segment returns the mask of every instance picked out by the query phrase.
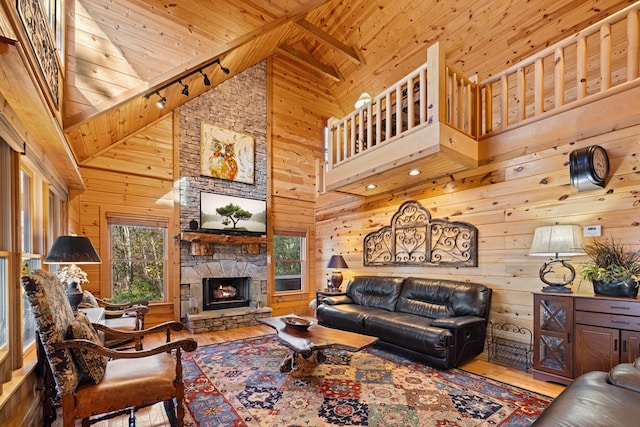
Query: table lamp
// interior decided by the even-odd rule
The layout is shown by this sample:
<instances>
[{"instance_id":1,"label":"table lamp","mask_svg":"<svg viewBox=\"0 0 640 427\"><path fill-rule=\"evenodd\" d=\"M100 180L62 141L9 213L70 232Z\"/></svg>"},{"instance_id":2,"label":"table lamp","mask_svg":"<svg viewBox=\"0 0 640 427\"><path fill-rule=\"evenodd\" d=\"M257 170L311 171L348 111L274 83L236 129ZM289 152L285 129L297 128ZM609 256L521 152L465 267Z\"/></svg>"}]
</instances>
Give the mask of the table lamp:
<instances>
[{"instance_id":1,"label":"table lamp","mask_svg":"<svg viewBox=\"0 0 640 427\"><path fill-rule=\"evenodd\" d=\"M349 268L343 257L340 255L332 255L327 265L327 268L333 268L334 270L330 280L332 285L335 290L339 290L340 287L343 280L343 276L339 269Z\"/></svg>"},{"instance_id":2,"label":"table lamp","mask_svg":"<svg viewBox=\"0 0 640 427\"><path fill-rule=\"evenodd\" d=\"M101 260L92 243L88 237L80 236L59 236L54 243L43 262L46 264L70 264L69 270L72 272L85 273L76 264L100 264ZM73 279L68 285L66 292L70 305L75 312L83 297L83 293L79 283L79 279Z\"/></svg>"},{"instance_id":3,"label":"table lamp","mask_svg":"<svg viewBox=\"0 0 640 427\"><path fill-rule=\"evenodd\" d=\"M539 271L540 280L549 286L543 287L542 292L557 293L572 293L571 289L564 286L572 283L575 277L575 268L565 260L560 258L565 257L585 255L583 248L583 231L581 226L577 225L557 225L545 226L536 228L529 255L532 256L545 256L551 258L551 261L545 262ZM553 268L559 264L570 272L568 276L563 276L561 280L554 281L547 277L551 274L557 275Z\"/></svg>"}]
</instances>

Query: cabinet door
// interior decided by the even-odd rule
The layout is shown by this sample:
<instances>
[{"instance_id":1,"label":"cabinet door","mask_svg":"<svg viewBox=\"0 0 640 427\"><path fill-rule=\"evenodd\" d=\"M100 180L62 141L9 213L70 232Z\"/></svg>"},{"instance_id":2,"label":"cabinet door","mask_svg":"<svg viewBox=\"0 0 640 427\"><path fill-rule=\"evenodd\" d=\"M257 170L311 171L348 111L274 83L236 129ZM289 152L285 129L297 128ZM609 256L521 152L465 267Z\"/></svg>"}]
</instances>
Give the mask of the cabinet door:
<instances>
[{"instance_id":1,"label":"cabinet door","mask_svg":"<svg viewBox=\"0 0 640 427\"><path fill-rule=\"evenodd\" d=\"M619 363L622 344L620 338L620 331L617 329L578 324L575 326L576 334L576 353L575 370L574 372L576 377L584 373L592 371L603 371L607 372L612 368Z\"/></svg>"},{"instance_id":2,"label":"cabinet door","mask_svg":"<svg viewBox=\"0 0 640 427\"><path fill-rule=\"evenodd\" d=\"M620 363L633 363L640 355L640 332L630 331L621 331L621 337L622 343L621 356Z\"/></svg>"},{"instance_id":3,"label":"cabinet door","mask_svg":"<svg viewBox=\"0 0 640 427\"><path fill-rule=\"evenodd\" d=\"M567 378L573 378L573 349L572 345L573 321L573 298L564 296L538 294L534 296L534 369L550 374Z\"/></svg>"}]
</instances>

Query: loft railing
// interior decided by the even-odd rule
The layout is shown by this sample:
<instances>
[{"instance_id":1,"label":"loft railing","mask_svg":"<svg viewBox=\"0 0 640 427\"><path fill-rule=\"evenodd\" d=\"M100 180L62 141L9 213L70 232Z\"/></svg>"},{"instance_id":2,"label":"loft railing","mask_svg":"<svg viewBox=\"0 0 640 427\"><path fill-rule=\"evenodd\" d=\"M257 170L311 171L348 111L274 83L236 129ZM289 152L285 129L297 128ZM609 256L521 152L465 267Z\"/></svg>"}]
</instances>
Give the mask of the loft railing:
<instances>
[{"instance_id":1,"label":"loft railing","mask_svg":"<svg viewBox=\"0 0 640 427\"><path fill-rule=\"evenodd\" d=\"M640 1L554 45L550 46L532 57L523 60L506 70L479 83L482 116L480 137L489 136L496 133L535 121L594 100L613 89L623 90L630 83L638 79L639 70L640 32L639 17Z\"/></svg>"},{"instance_id":2,"label":"loft railing","mask_svg":"<svg viewBox=\"0 0 640 427\"><path fill-rule=\"evenodd\" d=\"M328 169L344 164L356 156L360 156L379 145L388 144L437 121L444 122L470 136L477 138L477 89L476 84L451 67L445 64L442 48L437 43L428 49L427 62L382 93L376 96L371 102L340 119L329 123L328 148Z\"/></svg>"}]
</instances>

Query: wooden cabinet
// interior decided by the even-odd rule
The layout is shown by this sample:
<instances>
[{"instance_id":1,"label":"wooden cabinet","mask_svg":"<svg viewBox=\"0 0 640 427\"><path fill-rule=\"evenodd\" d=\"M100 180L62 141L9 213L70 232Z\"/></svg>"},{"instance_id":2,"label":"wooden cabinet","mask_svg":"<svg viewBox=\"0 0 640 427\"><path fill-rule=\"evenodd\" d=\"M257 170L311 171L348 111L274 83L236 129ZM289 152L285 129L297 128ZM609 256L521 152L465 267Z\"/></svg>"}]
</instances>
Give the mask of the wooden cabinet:
<instances>
[{"instance_id":1,"label":"wooden cabinet","mask_svg":"<svg viewBox=\"0 0 640 427\"><path fill-rule=\"evenodd\" d=\"M573 367L573 347L572 343L574 323L573 318L573 298L569 296L564 296L549 294L534 294L534 349L533 372L534 378L548 381L552 381L567 384L572 377Z\"/></svg>"},{"instance_id":2,"label":"wooden cabinet","mask_svg":"<svg viewBox=\"0 0 640 427\"><path fill-rule=\"evenodd\" d=\"M639 345L640 341L640 301L627 299L576 297L575 301L576 361L574 369L574 378L584 373L595 370L607 371L617 364L633 362L640 353Z\"/></svg>"},{"instance_id":3,"label":"wooden cabinet","mask_svg":"<svg viewBox=\"0 0 640 427\"><path fill-rule=\"evenodd\" d=\"M574 378L584 373L595 370L608 371L617 364L633 362L640 354L640 300L592 296L565 295L540 293L534 295L534 378L567 384Z\"/></svg>"}]
</instances>

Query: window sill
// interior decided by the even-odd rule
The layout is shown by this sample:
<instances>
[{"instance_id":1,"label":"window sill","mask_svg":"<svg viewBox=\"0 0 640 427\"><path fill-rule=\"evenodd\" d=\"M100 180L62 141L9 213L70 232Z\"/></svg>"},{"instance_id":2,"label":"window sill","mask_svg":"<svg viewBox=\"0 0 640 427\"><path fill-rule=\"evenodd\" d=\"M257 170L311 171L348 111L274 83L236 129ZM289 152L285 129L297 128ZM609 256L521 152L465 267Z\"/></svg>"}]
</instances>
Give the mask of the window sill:
<instances>
[{"instance_id":1,"label":"window sill","mask_svg":"<svg viewBox=\"0 0 640 427\"><path fill-rule=\"evenodd\" d=\"M0 396L0 411L2 411L5 405L26 379L35 369L37 365L37 353L34 345L31 350L24 355L22 367L12 371L12 379L2 385L3 392Z\"/></svg>"}]
</instances>

